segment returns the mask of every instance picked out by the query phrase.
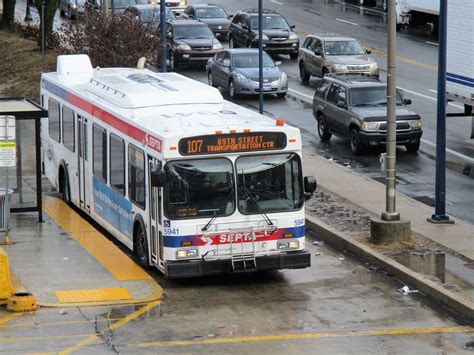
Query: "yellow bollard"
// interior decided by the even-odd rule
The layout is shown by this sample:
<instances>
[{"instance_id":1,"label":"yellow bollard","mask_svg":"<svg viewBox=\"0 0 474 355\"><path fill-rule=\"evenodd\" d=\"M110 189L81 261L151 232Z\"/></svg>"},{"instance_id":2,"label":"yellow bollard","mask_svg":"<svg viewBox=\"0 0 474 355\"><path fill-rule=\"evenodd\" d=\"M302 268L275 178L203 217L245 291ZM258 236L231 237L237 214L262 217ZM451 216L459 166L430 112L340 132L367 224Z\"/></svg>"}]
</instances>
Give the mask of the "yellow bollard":
<instances>
[{"instance_id":1,"label":"yellow bollard","mask_svg":"<svg viewBox=\"0 0 474 355\"><path fill-rule=\"evenodd\" d=\"M4 300L7 301L10 296L15 292L11 282L10 274L9 269L8 256L4 249L0 247L0 302L5 303Z\"/></svg>"}]
</instances>

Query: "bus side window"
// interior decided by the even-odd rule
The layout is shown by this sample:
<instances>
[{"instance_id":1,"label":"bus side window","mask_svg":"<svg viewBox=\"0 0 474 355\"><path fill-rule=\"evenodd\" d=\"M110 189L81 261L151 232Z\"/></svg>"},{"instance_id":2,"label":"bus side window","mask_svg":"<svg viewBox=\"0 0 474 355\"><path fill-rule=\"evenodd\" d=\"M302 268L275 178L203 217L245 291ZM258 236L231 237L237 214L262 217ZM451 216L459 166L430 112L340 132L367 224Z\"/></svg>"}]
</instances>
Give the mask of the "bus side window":
<instances>
[{"instance_id":1,"label":"bus side window","mask_svg":"<svg viewBox=\"0 0 474 355\"><path fill-rule=\"evenodd\" d=\"M125 195L125 144L123 139L112 133L110 135L110 182L111 186L118 190L122 195Z\"/></svg>"},{"instance_id":2,"label":"bus side window","mask_svg":"<svg viewBox=\"0 0 474 355\"><path fill-rule=\"evenodd\" d=\"M101 179L105 182L107 182L107 154L106 156L107 148L107 137L105 129L99 126L94 124L93 127L93 174L97 177Z\"/></svg>"},{"instance_id":3,"label":"bus side window","mask_svg":"<svg viewBox=\"0 0 474 355\"><path fill-rule=\"evenodd\" d=\"M129 181L128 179L129 191L129 198L140 207L145 210L145 160L143 151L137 148L132 145L129 145L128 152L129 153L128 160L128 173Z\"/></svg>"},{"instance_id":4,"label":"bus side window","mask_svg":"<svg viewBox=\"0 0 474 355\"><path fill-rule=\"evenodd\" d=\"M48 103L49 119L49 136L53 139L58 142L60 142L60 107L58 102L52 99L49 99Z\"/></svg>"},{"instance_id":5,"label":"bus side window","mask_svg":"<svg viewBox=\"0 0 474 355\"><path fill-rule=\"evenodd\" d=\"M75 139L74 141L75 133L75 127L74 112L70 109L64 106L63 105L62 112L62 131L63 143L65 147L74 152L75 148Z\"/></svg>"}]
</instances>

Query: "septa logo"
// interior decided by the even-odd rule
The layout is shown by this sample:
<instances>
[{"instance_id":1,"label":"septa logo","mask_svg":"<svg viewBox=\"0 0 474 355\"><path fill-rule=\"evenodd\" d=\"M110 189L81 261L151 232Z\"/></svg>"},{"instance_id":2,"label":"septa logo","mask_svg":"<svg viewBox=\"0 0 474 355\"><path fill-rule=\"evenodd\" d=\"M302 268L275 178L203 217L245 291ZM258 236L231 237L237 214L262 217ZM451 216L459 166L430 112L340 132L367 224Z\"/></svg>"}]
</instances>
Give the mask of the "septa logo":
<instances>
[{"instance_id":1,"label":"septa logo","mask_svg":"<svg viewBox=\"0 0 474 355\"><path fill-rule=\"evenodd\" d=\"M147 134L146 137L146 142L147 146L157 151L157 152L161 152L162 147L162 143L160 139L149 134Z\"/></svg>"}]
</instances>

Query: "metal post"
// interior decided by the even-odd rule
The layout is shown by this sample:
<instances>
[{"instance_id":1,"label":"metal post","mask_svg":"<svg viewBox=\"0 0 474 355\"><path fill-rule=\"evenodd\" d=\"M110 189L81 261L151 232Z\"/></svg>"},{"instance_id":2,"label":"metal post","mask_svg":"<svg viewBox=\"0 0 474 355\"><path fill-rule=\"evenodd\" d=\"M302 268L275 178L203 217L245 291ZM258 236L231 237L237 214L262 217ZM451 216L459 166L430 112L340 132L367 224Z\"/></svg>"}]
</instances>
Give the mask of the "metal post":
<instances>
[{"instance_id":1,"label":"metal post","mask_svg":"<svg viewBox=\"0 0 474 355\"><path fill-rule=\"evenodd\" d=\"M114 6L114 0L111 0L111 13L114 14L115 7Z\"/></svg>"},{"instance_id":2,"label":"metal post","mask_svg":"<svg viewBox=\"0 0 474 355\"><path fill-rule=\"evenodd\" d=\"M262 27L263 17L263 7L262 0L259 0L258 3L259 29L258 33L259 39L258 43L259 47L259 114L263 114L264 109L263 108L263 37L263 31Z\"/></svg>"},{"instance_id":3,"label":"metal post","mask_svg":"<svg viewBox=\"0 0 474 355\"><path fill-rule=\"evenodd\" d=\"M26 0L26 13L24 21L28 21L26 22L32 21L32 19L30 7L30 0Z\"/></svg>"},{"instance_id":4,"label":"metal post","mask_svg":"<svg viewBox=\"0 0 474 355\"><path fill-rule=\"evenodd\" d=\"M446 213L446 123L446 55L447 33L447 0L440 0L439 23L438 69L437 116L436 147L436 164L435 187L435 212L429 220L433 222L452 223Z\"/></svg>"},{"instance_id":5,"label":"metal post","mask_svg":"<svg viewBox=\"0 0 474 355\"><path fill-rule=\"evenodd\" d=\"M388 51L387 78L387 117L386 158L387 162L386 177L386 211L383 212L381 218L387 221L400 220L400 216L396 209L396 123L396 13L395 0L390 0L388 3Z\"/></svg>"},{"instance_id":6,"label":"metal post","mask_svg":"<svg viewBox=\"0 0 474 355\"><path fill-rule=\"evenodd\" d=\"M110 0L102 0L102 3L103 7L102 6L103 13L106 17L107 16L109 15L109 5L108 1Z\"/></svg>"},{"instance_id":7,"label":"metal post","mask_svg":"<svg viewBox=\"0 0 474 355\"><path fill-rule=\"evenodd\" d=\"M161 56L160 71L162 72L166 72L167 70L167 65L166 60L167 55L166 51L167 47L166 28L166 5L165 1L160 1L160 42Z\"/></svg>"},{"instance_id":8,"label":"metal post","mask_svg":"<svg viewBox=\"0 0 474 355\"><path fill-rule=\"evenodd\" d=\"M45 71L45 60L44 56L45 42L44 35L45 37L45 21L44 16L45 0L43 0L41 3L41 70L43 74Z\"/></svg>"}]
</instances>

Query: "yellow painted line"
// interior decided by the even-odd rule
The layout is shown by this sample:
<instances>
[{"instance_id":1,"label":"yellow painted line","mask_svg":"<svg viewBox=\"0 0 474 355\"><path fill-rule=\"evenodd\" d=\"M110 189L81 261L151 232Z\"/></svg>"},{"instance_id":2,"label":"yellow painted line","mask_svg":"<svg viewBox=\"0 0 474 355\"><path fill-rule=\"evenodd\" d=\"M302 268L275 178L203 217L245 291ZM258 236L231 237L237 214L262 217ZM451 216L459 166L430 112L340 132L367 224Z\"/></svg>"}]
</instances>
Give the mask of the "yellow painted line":
<instances>
[{"instance_id":1,"label":"yellow painted line","mask_svg":"<svg viewBox=\"0 0 474 355\"><path fill-rule=\"evenodd\" d=\"M122 319L122 317L117 318L106 318L86 320L65 321L51 322L40 322L41 327L50 326L68 325L90 323L94 324L104 322L108 323L118 321ZM38 327L38 324L34 323L19 323L21 324L14 323L16 324L0 325L0 329L22 328L33 327ZM81 310L85 309L81 306ZM57 310L54 311L57 312Z\"/></svg>"},{"instance_id":2,"label":"yellow painted line","mask_svg":"<svg viewBox=\"0 0 474 355\"><path fill-rule=\"evenodd\" d=\"M58 199L52 198L47 198L43 203L43 208L55 221L59 225L91 254L117 279L122 281L141 280L148 280L153 279L145 271L136 264L109 240L105 237L64 202Z\"/></svg>"},{"instance_id":3,"label":"yellow painted line","mask_svg":"<svg viewBox=\"0 0 474 355\"><path fill-rule=\"evenodd\" d=\"M474 332L474 328L470 327L443 327L441 328L419 328L397 329L390 329L359 331L337 332L302 333L298 334L288 334L261 336L238 337L230 338L217 338L198 340L183 340L173 341L151 342L136 344L131 344L127 346L130 348L165 347L220 344L253 342L272 341L290 340L311 339L337 337L355 337L372 336L395 335L420 334L451 333L465 333Z\"/></svg>"},{"instance_id":4,"label":"yellow painted line","mask_svg":"<svg viewBox=\"0 0 474 355\"><path fill-rule=\"evenodd\" d=\"M127 288L103 288L101 289L95 289L73 290L65 290L55 291L55 294L59 302L64 303L89 302L111 301L124 300L128 300L132 299L132 298Z\"/></svg>"},{"instance_id":5,"label":"yellow painted line","mask_svg":"<svg viewBox=\"0 0 474 355\"><path fill-rule=\"evenodd\" d=\"M145 313L156 307L161 301L155 301L151 302L133 313L123 318L119 321L112 324L107 330L114 330L124 325L140 316ZM79 343L74 346L66 349L58 354L62 355L65 354L69 354L83 347L91 344L99 338L99 334L93 334Z\"/></svg>"},{"instance_id":6,"label":"yellow painted line","mask_svg":"<svg viewBox=\"0 0 474 355\"><path fill-rule=\"evenodd\" d=\"M0 319L0 325L8 322L12 319L16 318L24 314L22 313L12 313L10 314L5 316L1 318Z\"/></svg>"},{"instance_id":7,"label":"yellow painted line","mask_svg":"<svg viewBox=\"0 0 474 355\"><path fill-rule=\"evenodd\" d=\"M425 68L430 70L437 71L437 67L433 65L416 61L405 57L400 56L396 56L396 60L409 64ZM380 56L387 57L387 52L377 49L368 47L364 47L367 49L372 51L372 53Z\"/></svg>"}]
</instances>

